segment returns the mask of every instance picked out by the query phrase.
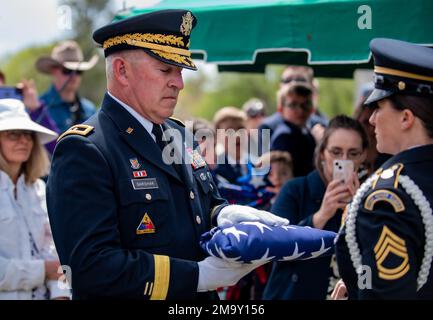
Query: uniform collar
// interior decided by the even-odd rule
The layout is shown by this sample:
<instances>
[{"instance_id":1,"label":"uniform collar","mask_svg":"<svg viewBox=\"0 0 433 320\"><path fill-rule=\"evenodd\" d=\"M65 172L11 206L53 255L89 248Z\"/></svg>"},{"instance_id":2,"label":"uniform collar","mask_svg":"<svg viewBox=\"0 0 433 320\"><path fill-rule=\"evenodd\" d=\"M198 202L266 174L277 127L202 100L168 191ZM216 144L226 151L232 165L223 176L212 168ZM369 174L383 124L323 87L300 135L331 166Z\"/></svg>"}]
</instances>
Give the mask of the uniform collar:
<instances>
[{"instance_id":1,"label":"uniform collar","mask_svg":"<svg viewBox=\"0 0 433 320\"><path fill-rule=\"evenodd\" d=\"M397 154L391 158L382 165L382 168L387 168L391 166L396 163L403 163L403 164L423 162L429 161L433 161L433 144L418 146L403 151Z\"/></svg>"},{"instance_id":2,"label":"uniform collar","mask_svg":"<svg viewBox=\"0 0 433 320\"><path fill-rule=\"evenodd\" d=\"M130 113L146 130L152 137L156 142L154 135L152 134L153 124L152 122L142 116L131 107L116 97L108 91L107 90L107 94L114 100L118 103Z\"/></svg>"},{"instance_id":3,"label":"uniform collar","mask_svg":"<svg viewBox=\"0 0 433 320\"><path fill-rule=\"evenodd\" d=\"M161 151L153 139L152 136L134 116L123 107L107 93L104 98L100 111L107 115L118 128L119 130L119 134L126 143L145 159L149 160L167 173L178 179L181 183L183 179L181 179L172 165L165 164L163 160Z\"/></svg>"}]
</instances>

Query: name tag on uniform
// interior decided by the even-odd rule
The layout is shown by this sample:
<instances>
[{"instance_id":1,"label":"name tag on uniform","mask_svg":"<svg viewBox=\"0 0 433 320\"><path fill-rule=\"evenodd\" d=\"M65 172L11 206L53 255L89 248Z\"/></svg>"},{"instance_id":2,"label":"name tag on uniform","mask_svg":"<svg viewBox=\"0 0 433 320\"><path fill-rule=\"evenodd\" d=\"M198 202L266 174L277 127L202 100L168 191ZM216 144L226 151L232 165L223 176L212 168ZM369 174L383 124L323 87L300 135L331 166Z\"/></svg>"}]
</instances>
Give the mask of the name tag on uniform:
<instances>
[{"instance_id":1,"label":"name tag on uniform","mask_svg":"<svg viewBox=\"0 0 433 320\"><path fill-rule=\"evenodd\" d=\"M145 179L131 179L132 184L134 189L136 190L151 189L158 189L159 187L157 183L156 178L149 178Z\"/></svg>"}]
</instances>

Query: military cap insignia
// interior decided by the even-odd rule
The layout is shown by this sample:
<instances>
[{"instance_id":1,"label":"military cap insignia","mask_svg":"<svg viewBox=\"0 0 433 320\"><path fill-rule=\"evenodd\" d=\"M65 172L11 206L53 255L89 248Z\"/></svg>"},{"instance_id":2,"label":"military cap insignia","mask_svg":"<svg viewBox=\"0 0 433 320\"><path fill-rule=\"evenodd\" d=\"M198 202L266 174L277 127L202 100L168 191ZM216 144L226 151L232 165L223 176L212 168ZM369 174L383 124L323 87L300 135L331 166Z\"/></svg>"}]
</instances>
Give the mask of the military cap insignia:
<instances>
[{"instance_id":1,"label":"military cap insignia","mask_svg":"<svg viewBox=\"0 0 433 320\"><path fill-rule=\"evenodd\" d=\"M379 239L374 248L375 257L378 271L379 278L386 280L395 280L402 277L410 270L409 259L405 241L390 230L387 226L383 226Z\"/></svg>"},{"instance_id":2,"label":"military cap insignia","mask_svg":"<svg viewBox=\"0 0 433 320\"><path fill-rule=\"evenodd\" d=\"M117 17L119 20L102 27L95 31L92 38L104 49L104 54L106 57L116 52L141 48L152 57L165 63L193 70L198 70L191 57L191 52L189 49L189 42L191 33L196 23L196 19L192 12L185 10L169 10L158 12L150 12L124 17Z\"/></svg>"},{"instance_id":3,"label":"military cap insignia","mask_svg":"<svg viewBox=\"0 0 433 320\"><path fill-rule=\"evenodd\" d=\"M145 214L140 223L140 224L137 229L136 232L137 235L149 233L155 233L155 227L152 221L147 213L145 213Z\"/></svg>"},{"instance_id":4,"label":"military cap insignia","mask_svg":"<svg viewBox=\"0 0 433 320\"><path fill-rule=\"evenodd\" d=\"M365 104L370 104L390 96L396 93L403 94L423 96L430 98L433 96L433 56L430 48L407 42L393 39L377 38L370 41L370 48L374 59L375 85L374 92L366 99Z\"/></svg>"},{"instance_id":5,"label":"military cap insignia","mask_svg":"<svg viewBox=\"0 0 433 320\"><path fill-rule=\"evenodd\" d=\"M57 142L59 141L64 137L68 135L76 135L87 136L93 131L94 127L89 125L79 124L77 125L75 125L70 128L62 134L61 134L57 140Z\"/></svg>"},{"instance_id":6,"label":"military cap insignia","mask_svg":"<svg viewBox=\"0 0 433 320\"><path fill-rule=\"evenodd\" d=\"M391 191L387 190L376 190L367 197L364 203L364 208L370 211L373 211L375 204L379 202L386 202L390 204L393 208L396 213L405 211L405 207L403 202L398 195Z\"/></svg>"},{"instance_id":7,"label":"military cap insignia","mask_svg":"<svg viewBox=\"0 0 433 320\"><path fill-rule=\"evenodd\" d=\"M182 16L182 23L180 27L180 30L183 35L188 36L190 35L192 29L193 21L194 17L192 16L191 12L187 12L186 14Z\"/></svg>"}]
</instances>

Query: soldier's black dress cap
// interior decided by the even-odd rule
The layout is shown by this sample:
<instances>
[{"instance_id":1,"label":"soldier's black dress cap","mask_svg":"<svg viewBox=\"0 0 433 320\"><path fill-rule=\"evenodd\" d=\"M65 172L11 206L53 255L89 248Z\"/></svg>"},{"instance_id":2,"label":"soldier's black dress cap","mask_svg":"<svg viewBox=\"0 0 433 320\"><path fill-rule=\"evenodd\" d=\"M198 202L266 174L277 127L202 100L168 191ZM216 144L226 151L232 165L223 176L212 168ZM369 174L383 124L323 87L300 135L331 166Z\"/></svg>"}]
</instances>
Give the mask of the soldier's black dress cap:
<instances>
[{"instance_id":1,"label":"soldier's black dress cap","mask_svg":"<svg viewBox=\"0 0 433 320\"><path fill-rule=\"evenodd\" d=\"M93 40L104 48L105 57L115 52L123 50L136 49L140 48L153 57L163 62L174 65L194 70L197 69L191 58L191 53L189 49L191 31L195 26L197 22L196 18L190 11L182 10L163 10L142 14L124 19L110 24L100 28L93 33Z\"/></svg>"},{"instance_id":2,"label":"soldier's black dress cap","mask_svg":"<svg viewBox=\"0 0 433 320\"><path fill-rule=\"evenodd\" d=\"M433 98L433 49L407 42L392 39L380 38L375 38L370 43L370 47L374 60L375 84L375 88L371 94L365 102L365 104L373 104L378 101L397 93L409 95L429 97Z\"/></svg>"}]
</instances>

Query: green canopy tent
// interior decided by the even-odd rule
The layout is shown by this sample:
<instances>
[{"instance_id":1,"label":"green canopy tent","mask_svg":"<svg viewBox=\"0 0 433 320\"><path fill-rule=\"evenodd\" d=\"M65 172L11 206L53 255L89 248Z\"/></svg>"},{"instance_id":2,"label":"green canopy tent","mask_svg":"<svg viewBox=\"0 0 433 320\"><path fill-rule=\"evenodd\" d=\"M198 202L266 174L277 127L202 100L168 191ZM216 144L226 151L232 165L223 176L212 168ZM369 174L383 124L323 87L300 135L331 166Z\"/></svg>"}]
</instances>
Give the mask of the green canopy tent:
<instances>
[{"instance_id":1,"label":"green canopy tent","mask_svg":"<svg viewBox=\"0 0 433 320\"><path fill-rule=\"evenodd\" d=\"M198 24L191 37L191 48L194 58L217 64L220 71L264 72L266 64L292 64L309 65L314 68L316 76L337 77L352 77L355 68L372 68L368 43L371 39L377 37L388 37L428 45L433 45L433 1L427 0L267 0L162 0L156 5L145 8L134 8L118 13L115 18L116 20L146 12L163 9L189 9L197 16Z\"/></svg>"}]
</instances>

